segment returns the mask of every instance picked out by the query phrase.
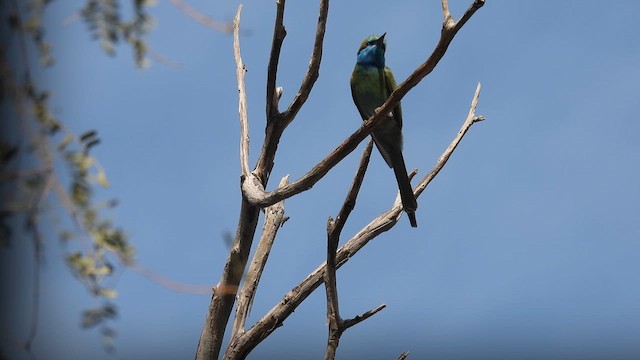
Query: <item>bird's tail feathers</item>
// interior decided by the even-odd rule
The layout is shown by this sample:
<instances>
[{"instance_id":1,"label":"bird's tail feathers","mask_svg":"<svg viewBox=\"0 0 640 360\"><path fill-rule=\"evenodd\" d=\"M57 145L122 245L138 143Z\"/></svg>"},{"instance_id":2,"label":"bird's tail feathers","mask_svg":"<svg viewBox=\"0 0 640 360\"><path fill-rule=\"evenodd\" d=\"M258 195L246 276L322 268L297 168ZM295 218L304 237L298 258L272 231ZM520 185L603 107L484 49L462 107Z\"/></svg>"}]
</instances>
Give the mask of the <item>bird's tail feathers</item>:
<instances>
[{"instance_id":1,"label":"bird's tail feathers","mask_svg":"<svg viewBox=\"0 0 640 360\"><path fill-rule=\"evenodd\" d=\"M415 215L418 206L407 172L402 154L401 152L393 155L395 158L393 162L395 166L393 166L394 173L397 181L401 199L404 211L407 213L412 227L417 227L417 223Z\"/></svg>"}]
</instances>

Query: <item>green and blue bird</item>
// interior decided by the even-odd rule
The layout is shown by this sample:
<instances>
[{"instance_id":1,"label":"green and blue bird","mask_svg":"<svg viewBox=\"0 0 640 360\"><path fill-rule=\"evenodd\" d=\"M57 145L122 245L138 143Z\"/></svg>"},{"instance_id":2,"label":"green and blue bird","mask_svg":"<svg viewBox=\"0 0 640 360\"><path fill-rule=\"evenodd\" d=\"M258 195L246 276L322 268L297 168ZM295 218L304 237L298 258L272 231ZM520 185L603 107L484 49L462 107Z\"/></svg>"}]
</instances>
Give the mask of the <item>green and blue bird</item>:
<instances>
[{"instance_id":1,"label":"green and blue bird","mask_svg":"<svg viewBox=\"0 0 640 360\"><path fill-rule=\"evenodd\" d=\"M381 36L372 35L366 38L361 44L357 54L357 61L350 82L353 100L363 120L368 120L387 99L391 93L397 86L395 79L389 67L385 67L385 52L386 48L385 33ZM398 186L403 207L408 216L412 227L417 227L415 212L418 207L407 172L402 153L403 144L402 127L402 113L401 104L398 102L387 119L383 120L372 132L372 138L385 161L394 171Z\"/></svg>"}]
</instances>

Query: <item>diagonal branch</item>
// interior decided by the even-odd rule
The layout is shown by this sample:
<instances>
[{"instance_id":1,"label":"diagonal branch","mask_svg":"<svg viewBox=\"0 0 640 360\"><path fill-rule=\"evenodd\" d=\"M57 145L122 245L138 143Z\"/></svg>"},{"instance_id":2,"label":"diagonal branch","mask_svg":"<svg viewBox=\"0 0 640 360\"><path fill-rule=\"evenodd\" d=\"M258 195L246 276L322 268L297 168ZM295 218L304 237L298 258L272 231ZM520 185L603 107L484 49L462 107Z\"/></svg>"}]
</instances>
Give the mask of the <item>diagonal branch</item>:
<instances>
[{"instance_id":1,"label":"diagonal branch","mask_svg":"<svg viewBox=\"0 0 640 360\"><path fill-rule=\"evenodd\" d=\"M233 30L233 25L229 23L221 23L214 20L210 17L203 14L194 8L185 3L183 0L170 0L171 3L182 11L187 15L191 17L205 26L209 27L222 32L228 33Z\"/></svg>"},{"instance_id":2,"label":"diagonal branch","mask_svg":"<svg viewBox=\"0 0 640 360\"><path fill-rule=\"evenodd\" d=\"M288 316L322 283L327 263L321 265L309 275L298 285L285 295L283 299L266 314L252 327L244 333L231 341L225 359L244 359L248 353L273 332L277 328L282 325ZM336 255L336 267L339 268L351 258L371 240L380 234L392 228L397 223L402 211L402 205L398 204L393 207L373 220L356 234L339 249ZM479 93L477 89L472 102L472 109L455 138L440 157L437 163L427 176L421 182L418 191L423 191L444 166L459 143L467 132L470 126L484 118L475 115L475 108L477 104Z\"/></svg>"},{"instance_id":3,"label":"diagonal branch","mask_svg":"<svg viewBox=\"0 0 640 360\"><path fill-rule=\"evenodd\" d=\"M361 127L351 135L339 146L305 175L301 178L286 186L270 192L265 192L264 183L261 177L262 173L258 172L243 180L242 189L245 198L252 204L263 207L268 206L309 189L333 168L338 163L354 150L361 141L387 116L400 100L428 74L432 72L435 67L443 57L449 45L463 24L484 4L484 0L474 0L459 22L455 22L445 14L445 21L443 25L440 40L427 60L421 65L403 82L393 91L382 106L378 108L375 114L362 123ZM447 1L443 0L443 9ZM272 153L275 154L275 147ZM448 14L448 5L446 9ZM277 147L277 141L274 146Z\"/></svg>"},{"instance_id":4,"label":"diagonal branch","mask_svg":"<svg viewBox=\"0 0 640 360\"><path fill-rule=\"evenodd\" d=\"M479 99L481 84L478 82L471 104L469 112L465 121L454 139L445 151L440 157L436 165L419 183L416 188L415 194L417 198L427 187L427 186L440 171L444 166L460 142L471 126L474 123L485 120L483 116L476 116L476 109Z\"/></svg>"},{"instance_id":5,"label":"diagonal branch","mask_svg":"<svg viewBox=\"0 0 640 360\"><path fill-rule=\"evenodd\" d=\"M326 26L329 4L329 0L321 0L320 5L320 10L312 54L308 69L303 81L298 92L287 110L282 113L282 120L285 127L292 122L300 109L306 101L319 75L319 69L322 56L323 43Z\"/></svg>"},{"instance_id":6,"label":"diagonal branch","mask_svg":"<svg viewBox=\"0 0 640 360\"><path fill-rule=\"evenodd\" d=\"M235 318L233 327L232 338L244 332L245 323L250 311L260 279L278 231L286 219L284 216L284 200L265 209L266 216L265 217L262 236L259 242L252 262L247 272L241 291L239 292ZM288 180L288 174L280 182L279 186L284 186Z\"/></svg>"}]
</instances>

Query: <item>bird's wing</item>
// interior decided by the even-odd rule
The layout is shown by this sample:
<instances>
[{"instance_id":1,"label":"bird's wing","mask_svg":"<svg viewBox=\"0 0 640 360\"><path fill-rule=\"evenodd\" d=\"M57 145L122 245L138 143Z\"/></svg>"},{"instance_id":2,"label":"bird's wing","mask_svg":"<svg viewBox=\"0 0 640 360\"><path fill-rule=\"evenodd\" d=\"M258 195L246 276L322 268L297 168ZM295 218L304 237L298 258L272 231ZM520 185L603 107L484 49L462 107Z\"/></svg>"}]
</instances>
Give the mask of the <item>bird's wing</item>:
<instances>
[{"instance_id":1,"label":"bird's wing","mask_svg":"<svg viewBox=\"0 0 640 360\"><path fill-rule=\"evenodd\" d=\"M396 81L392 72L389 67L385 67L384 71L386 82L387 97L396 89L397 85ZM402 127L402 111L400 102L394 107L393 113L393 117L401 129Z\"/></svg>"},{"instance_id":2,"label":"bird's wing","mask_svg":"<svg viewBox=\"0 0 640 360\"><path fill-rule=\"evenodd\" d=\"M351 77L350 81L352 97L355 105L359 112L363 120L367 120L372 114L373 116L373 112L365 106L365 102L356 87L357 85L357 79L358 75L357 71L354 71Z\"/></svg>"}]
</instances>

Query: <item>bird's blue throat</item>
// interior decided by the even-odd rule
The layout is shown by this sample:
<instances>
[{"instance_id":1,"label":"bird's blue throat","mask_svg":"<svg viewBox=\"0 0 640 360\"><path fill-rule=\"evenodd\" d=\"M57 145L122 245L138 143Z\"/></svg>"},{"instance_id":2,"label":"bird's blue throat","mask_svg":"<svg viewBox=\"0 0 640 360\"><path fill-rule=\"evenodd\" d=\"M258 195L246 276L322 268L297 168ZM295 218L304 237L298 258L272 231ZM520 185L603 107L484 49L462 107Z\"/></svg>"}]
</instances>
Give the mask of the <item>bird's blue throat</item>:
<instances>
[{"instance_id":1,"label":"bird's blue throat","mask_svg":"<svg viewBox=\"0 0 640 360\"><path fill-rule=\"evenodd\" d=\"M357 59L357 64L367 66L374 66L380 68L385 68L385 51L378 46L374 44L370 44L363 48L358 52Z\"/></svg>"}]
</instances>

